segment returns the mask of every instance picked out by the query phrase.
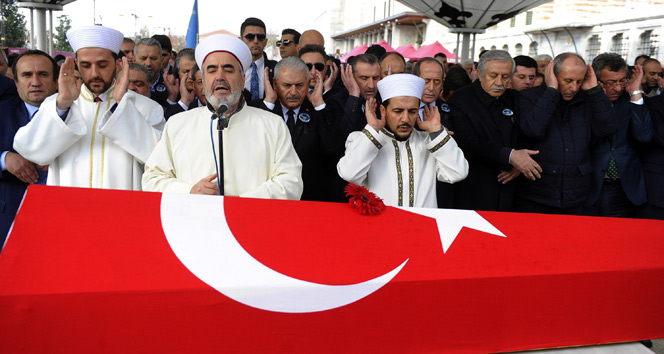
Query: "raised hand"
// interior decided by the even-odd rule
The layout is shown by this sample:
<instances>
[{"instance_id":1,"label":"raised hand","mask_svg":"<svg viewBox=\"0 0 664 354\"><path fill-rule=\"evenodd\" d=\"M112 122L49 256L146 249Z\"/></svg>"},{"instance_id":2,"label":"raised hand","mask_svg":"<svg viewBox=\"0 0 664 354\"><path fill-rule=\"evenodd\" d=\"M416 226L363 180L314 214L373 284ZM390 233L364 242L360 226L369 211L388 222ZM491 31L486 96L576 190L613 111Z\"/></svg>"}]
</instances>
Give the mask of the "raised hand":
<instances>
[{"instance_id":1,"label":"raised hand","mask_svg":"<svg viewBox=\"0 0 664 354\"><path fill-rule=\"evenodd\" d=\"M587 68L585 78L584 76L584 81L582 82L581 89L586 90L588 90L597 86L598 84L596 75L591 65L587 63Z\"/></svg>"},{"instance_id":2,"label":"raised hand","mask_svg":"<svg viewBox=\"0 0 664 354\"><path fill-rule=\"evenodd\" d=\"M269 80L269 67L266 66L264 72L264 84L265 82L264 88L265 92L264 101L269 103L276 104L275 103L277 99L277 95Z\"/></svg>"},{"instance_id":3,"label":"raised hand","mask_svg":"<svg viewBox=\"0 0 664 354\"><path fill-rule=\"evenodd\" d=\"M56 105L59 110L67 110L80 95L80 87L77 83L74 75L75 67L74 59L67 57L61 67L58 80L58 94L56 98Z\"/></svg>"},{"instance_id":4,"label":"raised hand","mask_svg":"<svg viewBox=\"0 0 664 354\"><path fill-rule=\"evenodd\" d=\"M557 78L554 73L554 62L550 61L545 70L545 82L548 87L558 90L558 82Z\"/></svg>"},{"instance_id":5,"label":"raised hand","mask_svg":"<svg viewBox=\"0 0 664 354\"><path fill-rule=\"evenodd\" d=\"M429 133L433 133L439 131L443 129L441 122L440 113L437 107L428 105L424 105L422 116L423 120L421 121L417 121L418 126L422 129Z\"/></svg>"},{"instance_id":6,"label":"raised hand","mask_svg":"<svg viewBox=\"0 0 664 354\"><path fill-rule=\"evenodd\" d=\"M629 84L626 88L626 91L630 94L634 91L641 89L641 84L644 74L643 69L641 65L635 65L632 72L632 78ZM634 100L638 100L642 98L641 94L630 97Z\"/></svg>"},{"instance_id":7,"label":"raised hand","mask_svg":"<svg viewBox=\"0 0 664 354\"><path fill-rule=\"evenodd\" d=\"M351 64L346 64L344 68L341 70L342 80L345 86L348 91L350 96L360 97L360 89L355 79L353 73Z\"/></svg>"},{"instance_id":8,"label":"raised hand","mask_svg":"<svg viewBox=\"0 0 664 354\"><path fill-rule=\"evenodd\" d=\"M324 84L320 72L315 71L314 75L315 85L313 90L310 94L308 89L307 92L307 97L314 107L317 107L325 103L323 99L323 88Z\"/></svg>"},{"instance_id":9,"label":"raised hand","mask_svg":"<svg viewBox=\"0 0 664 354\"><path fill-rule=\"evenodd\" d=\"M189 79L190 72L187 72L183 78L181 78L179 92L180 90L180 100L184 105L189 106L189 104L193 101L195 96L195 92L192 90L191 92L187 87L187 83Z\"/></svg>"},{"instance_id":10,"label":"raised hand","mask_svg":"<svg viewBox=\"0 0 664 354\"><path fill-rule=\"evenodd\" d=\"M173 102L177 99L177 97L180 87L180 83L178 79L175 79L174 75L168 73L168 69L164 69L163 73L164 83L167 89L168 95L168 99Z\"/></svg>"},{"instance_id":11,"label":"raised hand","mask_svg":"<svg viewBox=\"0 0 664 354\"><path fill-rule=\"evenodd\" d=\"M325 79L324 84L324 92L331 90L335 82L339 72L339 68L337 67L336 63L332 62L334 63L330 66L330 75Z\"/></svg>"},{"instance_id":12,"label":"raised hand","mask_svg":"<svg viewBox=\"0 0 664 354\"><path fill-rule=\"evenodd\" d=\"M377 103L375 98L371 98L366 100L365 107L365 115L367 122L371 127L377 131L380 131L385 125L386 119L377 119L376 113Z\"/></svg>"},{"instance_id":13,"label":"raised hand","mask_svg":"<svg viewBox=\"0 0 664 354\"><path fill-rule=\"evenodd\" d=\"M126 92L127 92L129 83L129 68L128 61L127 57L122 57L122 68L121 75L117 79L114 91L113 92L113 97L118 104Z\"/></svg>"},{"instance_id":14,"label":"raised hand","mask_svg":"<svg viewBox=\"0 0 664 354\"><path fill-rule=\"evenodd\" d=\"M215 195L219 195L219 191L218 184L212 181L217 178L217 174L213 174L202 179L192 187L189 194L198 194Z\"/></svg>"}]
</instances>

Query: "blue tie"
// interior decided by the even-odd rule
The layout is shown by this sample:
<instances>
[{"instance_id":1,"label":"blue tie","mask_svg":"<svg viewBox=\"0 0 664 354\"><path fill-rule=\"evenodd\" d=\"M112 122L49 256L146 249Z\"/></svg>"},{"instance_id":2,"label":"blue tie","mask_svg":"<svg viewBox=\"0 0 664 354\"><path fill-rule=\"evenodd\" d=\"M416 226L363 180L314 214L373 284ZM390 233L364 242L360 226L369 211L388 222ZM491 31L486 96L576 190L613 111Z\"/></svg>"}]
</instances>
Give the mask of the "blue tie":
<instances>
[{"instance_id":1,"label":"blue tie","mask_svg":"<svg viewBox=\"0 0 664 354\"><path fill-rule=\"evenodd\" d=\"M251 76L251 80L250 91L253 99L255 100L260 98L259 95L259 86L257 68L255 62L252 62L251 65L252 72Z\"/></svg>"}]
</instances>

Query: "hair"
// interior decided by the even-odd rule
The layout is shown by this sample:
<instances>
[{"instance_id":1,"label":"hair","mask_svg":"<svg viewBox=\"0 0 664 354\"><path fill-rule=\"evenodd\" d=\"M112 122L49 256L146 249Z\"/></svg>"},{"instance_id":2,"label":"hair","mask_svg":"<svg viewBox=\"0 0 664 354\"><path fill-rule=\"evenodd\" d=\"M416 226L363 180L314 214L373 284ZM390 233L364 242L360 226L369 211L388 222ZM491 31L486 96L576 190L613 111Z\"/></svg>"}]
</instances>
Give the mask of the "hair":
<instances>
[{"instance_id":1,"label":"hair","mask_svg":"<svg viewBox=\"0 0 664 354\"><path fill-rule=\"evenodd\" d=\"M651 58L650 57L650 56L643 54L638 56L637 56L634 61L634 65L637 65L637 63L640 59L645 58L646 60Z\"/></svg>"},{"instance_id":2,"label":"hair","mask_svg":"<svg viewBox=\"0 0 664 354\"><path fill-rule=\"evenodd\" d=\"M479 55L477 56L480 58L490 50L485 50L487 49L480 51Z\"/></svg>"},{"instance_id":3,"label":"hair","mask_svg":"<svg viewBox=\"0 0 664 354\"><path fill-rule=\"evenodd\" d=\"M602 53L593 59L592 63L592 67L598 80L599 80L600 76L600 71L605 68L608 68L609 71L616 72L623 70L627 71L628 66L624 59L618 54L614 53Z\"/></svg>"},{"instance_id":4,"label":"hair","mask_svg":"<svg viewBox=\"0 0 664 354\"><path fill-rule=\"evenodd\" d=\"M447 75L443 84L443 96L445 97L450 96L451 92L468 85L472 82L470 78L464 68L455 66L448 70Z\"/></svg>"},{"instance_id":5,"label":"hair","mask_svg":"<svg viewBox=\"0 0 664 354\"><path fill-rule=\"evenodd\" d=\"M421 65L424 63L434 63L434 62L439 65L441 69L443 74L442 75L444 79L445 77L445 70L443 64L437 59L430 57L425 57L420 59L419 59L413 67L412 72L413 75L418 76L421 74Z\"/></svg>"},{"instance_id":6,"label":"hair","mask_svg":"<svg viewBox=\"0 0 664 354\"><path fill-rule=\"evenodd\" d=\"M135 44L134 40L130 39L132 38L124 37L123 39L123 43L127 43L127 42Z\"/></svg>"},{"instance_id":7,"label":"hair","mask_svg":"<svg viewBox=\"0 0 664 354\"><path fill-rule=\"evenodd\" d=\"M490 50L483 54L480 58L480 60L477 66L477 69L480 76L484 76L485 71L487 62L495 60L506 62L510 62L512 67L511 71L513 75L516 68L515 65L514 60L507 51L501 50Z\"/></svg>"},{"instance_id":8,"label":"hair","mask_svg":"<svg viewBox=\"0 0 664 354\"><path fill-rule=\"evenodd\" d=\"M179 78L179 71L180 61L183 57L189 60L194 61L195 61L195 53L194 49L190 48L185 48L180 51L177 55L175 61L174 67L173 74L175 78Z\"/></svg>"},{"instance_id":9,"label":"hair","mask_svg":"<svg viewBox=\"0 0 664 354\"><path fill-rule=\"evenodd\" d=\"M10 66L11 65L8 60L7 56L4 50L0 49L0 54L1 54L4 61L6 65Z\"/></svg>"},{"instance_id":10,"label":"hair","mask_svg":"<svg viewBox=\"0 0 664 354\"><path fill-rule=\"evenodd\" d=\"M440 56L441 57L447 58L446 54L445 54L441 52L437 53L434 55L434 59L435 58Z\"/></svg>"},{"instance_id":11,"label":"hair","mask_svg":"<svg viewBox=\"0 0 664 354\"><path fill-rule=\"evenodd\" d=\"M301 59L297 57L288 57L284 58L277 63L274 69L274 79L278 81L281 71L285 69L294 72L298 72L305 71L308 81L309 77L309 70L305 63Z\"/></svg>"},{"instance_id":12,"label":"hair","mask_svg":"<svg viewBox=\"0 0 664 354\"><path fill-rule=\"evenodd\" d=\"M126 55L123 51L119 51L121 52L118 52L118 56L117 59L121 59L127 56Z\"/></svg>"},{"instance_id":13,"label":"hair","mask_svg":"<svg viewBox=\"0 0 664 354\"><path fill-rule=\"evenodd\" d=\"M534 56L534 59L537 61L550 61L554 59L549 55L547 54L542 54Z\"/></svg>"},{"instance_id":14,"label":"hair","mask_svg":"<svg viewBox=\"0 0 664 354\"><path fill-rule=\"evenodd\" d=\"M301 48L298 53L298 57L301 58L303 54L312 53L318 53L322 56L325 61L327 61L327 56L322 46L316 45L310 44L312 45L307 45Z\"/></svg>"},{"instance_id":15,"label":"hair","mask_svg":"<svg viewBox=\"0 0 664 354\"><path fill-rule=\"evenodd\" d=\"M372 54L376 56L377 58L381 58L386 52L385 48L384 48L381 46L376 44L372 44L365 52L365 54Z\"/></svg>"},{"instance_id":16,"label":"hair","mask_svg":"<svg viewBox=\"0 0 664 354\"><path fill-rule=\"evenodd\" d=\"M566 53L562 53L558 55L553 59L554 61L554 75L557 76L561 70L563 65L564 61L570 58L575 57L579 59L584 65L585 67L586 63L585 60L579 55L575 53L567 52Z\"/></svg>"},{"instance_id":17,"label":"hair","mask_svg":"<svg viewBox=\"0 0 664 354\"><path fill-rule=\"evenodd\" d=\"M266 28L265 23L261 20L257 18L252 17L248 17L241 25L241 29L240 34L242 37L247 26L254 26L261 27L266 33Z\"/></svg>"},{"instance_id":18,"label":"hair","mask_svg":"<svg viewBox=\"0 0 664 354\"><path fill-rule=\"evenodd\" d=\"M173 51L172 50L172 44L169 37L165 35L156 34L151 37L156 40L160 43L161 47L161 51L166 50L169 52Z\"/></svg>"},{"instance_id":19,"label":"hair","mask_svg":"<svg viewBox=\"0 0 664 354\"><path fill-rule=\"evenodd\" d=\"M299 32L293 29L289 28L282 30L282 36L288 34L293 35L293 40L296 44L299 43L299 42L301 35Z\"/></svg>"},{"instance_id":20,"label":"hair","mask_svg":"<svg viewBox=\"0 0 664 354\"><path fill-rule=\"evenodd\" d=\"M395 51L391 51L393 52L387 52L380 57L379 62L382 63L384 59L385 59L390 56L396 56L400 58L404 65L405 67L406 61L403 55L402 54Z\"/></svg>"},{"instance_id":21,"label":"hair","mask_svg":"<svg viewBox=\"0 0 664 354\"><path fill-rule=\"evenodd\" d=\"M53 81L56 81L59 76L59 67L57 63L51 56L44 52L40 50L28 50L17 57L14 61L11 66L11 67L15 82L18 78L17 69L17 65L21 58L25 56L33 55L37 56L38 55L46 57L50 61L52 65L53 77Z\"/></svg>"},{"instance_id":22,"label":"hair","mask_svg":"<svg viewBox=\"0 0 664 354\"><path fill-rule=\"evenodd\" d=\"M134 49L134 55L138 57L138 48L140 45L149 46L157 46L159 49L160 56L162 52L162 47L160 43L160 42L153 38L142 38L137 41L135 46Z\"/></svg>"},{"instance_id":23,"label":"hair","mask_svg":"<svg viewBox=\"0 0 664 354\"><path fill-rule=\"evenodd\" d=\"M148 84L152 83L152 78L147 68L143 65L136 63L129 63L129 70L138 71L145 73ZM116 74L116 78L119 77L119 76L123 69L122 69Z\"/></svg>"},{"instance_id":24,"label":"hair","mask_svg":"<svg viewBox=\"0 0 664 354\"><path fill-rule=\"evenodd\" d=\"M460 64L464 67L469 64L471 64L475 65L475 61L474 63L473 59L465 59L460 62Z\"/></svg>"},{"instance_id":25,"label":"hair","mask_svg":"<svg viewBox=\"0 0 664 354\"><path fill-rule=\"evenodd\" d=\"M379 65L379 61L377 57L375 55L366 53L364 54L359 55L349 58L348 63L349 64L350 64L352 68L352 72L355 73L356 69L356 66L358 62L364 63L372 66L375 65Z\"/></svg>"},{"instance_id":26,"label":"hair","mask_svg":"<svg viewBox=\"0 0 664 354\"><path fill-rule=\"evenodd\" d=\"M196 64L192 67L191 72L191 78L194 82L195 80L196 73L200 71L200 69L198 65Z\"/></svg>"},{"instance_id":27,"label":"hair","mask_svg":"<svg viewBox=\"0 0 664 354\"><path fill-rule=\"evenodd\" d=\"M646 60L642 63L642 67L644 67L648 64L652 63L656 63L660 64L660 63L657 59L651 58L650 58Z\"/></svg>"},{"instance_id":28,"label":"hair","mask_svg":"<svg viewBox=\"0 0 664 354\"><path fill-rule=\"evenodd\" d=\"M531 57L522 55L520 55L513 58L515 65L516 66L520 66L528 68L532 68L537 70L538 66L536 60Z\"/></svg>"}]
</instances>

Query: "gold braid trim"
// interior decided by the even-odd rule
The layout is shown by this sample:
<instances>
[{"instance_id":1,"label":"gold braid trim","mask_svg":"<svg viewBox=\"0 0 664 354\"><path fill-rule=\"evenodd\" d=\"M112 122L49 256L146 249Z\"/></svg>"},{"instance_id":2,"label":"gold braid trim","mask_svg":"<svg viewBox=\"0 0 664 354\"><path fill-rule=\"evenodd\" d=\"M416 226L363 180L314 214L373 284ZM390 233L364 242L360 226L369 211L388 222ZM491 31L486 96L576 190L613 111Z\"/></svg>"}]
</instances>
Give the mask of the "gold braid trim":
<instances>
[{"instance_id":1,"label":"gold braid trim","mask_svg":"<svg viewBox=\"0 0 664 354\"><path fill-rule=\"evenodd\" d=\"M432 153L434 153L447 143L450 139L452 137L448 134L442 141L429 150Z\"/></svg>"},{"instance_id":2,"label":"gold braid trim","mask_svg":"<svg viewBox=\"0 0 664 354\"><path fill-rule=\"evenodd\" d=\"M363 129L362 131L376 147L377 149L381 149L382 148L382 144L376 140L374 136L366 129Z\"/></svg>"},{"instance_id":3,"label":"gold braid trim","mask_svg":"<svg viewBox=\"0 0 664 354\"><path fill-rule=\"evenodd\" d=\"M409 175L409 206L412 207L414 206L414 174L413 157L410 146L409 145L409 141L406 141L406 144L405 144L407 152L408 157Z\"/></svg>"},{"instance_id":4,"label":"gold braid trim","mask_svg":"<svg viewBox=\"0 0 664 354\"><path fill-rule=\"evenodd\" d=\"M395 155L397 172L398 184L398 206L403 206L403 181L401 168L400 161L400 151L397 143L396 140L392 140L394 148L395 148Z\"/></svg>"}]
</instances>

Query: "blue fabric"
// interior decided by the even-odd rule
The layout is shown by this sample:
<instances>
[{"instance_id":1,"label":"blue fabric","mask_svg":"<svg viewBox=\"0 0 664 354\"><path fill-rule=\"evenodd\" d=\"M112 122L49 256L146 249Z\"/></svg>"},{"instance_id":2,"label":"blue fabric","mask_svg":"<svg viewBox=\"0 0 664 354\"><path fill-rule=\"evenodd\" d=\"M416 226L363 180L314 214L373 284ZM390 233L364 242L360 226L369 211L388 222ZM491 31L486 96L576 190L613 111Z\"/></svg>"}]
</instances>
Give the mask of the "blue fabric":
<instances>
[{"instance_id":1,"label":"blue fabric","mask_svg":"<svg viewBox=\"0 0 664 354\"><path fill-rule=\"evenodd\" d=\"M193 8L188 27L186 37L186 48L195 48L197 44L198 30L198 21L197 4L197 0L195 0L194 3Z\"/></svg>"},{"instance_id":2,"label":"blue fabric","mask_svg":"<svg viewBox=\"0 0 664 354\"><path fill-rule=\"evenodd\" d=\"M250 92L252 96L252 100L260 99L259 94L259 85L257 69L255 62L252 62L251 67L252 71L251 75Z\"/></svg>"}]
</instances>

